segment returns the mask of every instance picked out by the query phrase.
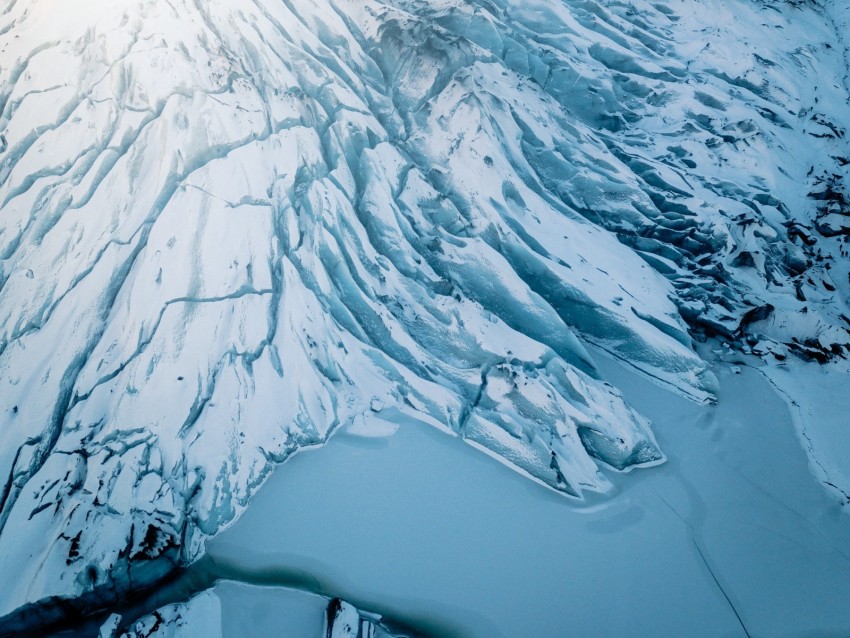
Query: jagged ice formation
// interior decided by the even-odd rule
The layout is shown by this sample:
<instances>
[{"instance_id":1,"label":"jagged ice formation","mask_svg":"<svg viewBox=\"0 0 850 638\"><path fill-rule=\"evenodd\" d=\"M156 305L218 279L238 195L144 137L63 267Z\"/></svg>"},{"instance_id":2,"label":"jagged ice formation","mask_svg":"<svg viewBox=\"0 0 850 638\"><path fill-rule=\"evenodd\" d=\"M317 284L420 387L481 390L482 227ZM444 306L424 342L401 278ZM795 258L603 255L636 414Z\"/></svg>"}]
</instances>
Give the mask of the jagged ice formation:
<instances>
[{"instance_id":1,"label":"jagged ice formation","mask_svg":"<svg viewBox=\"0 0 850 638\"><path fill-rule=\"evenodd\" d=\"M0 2L0 560L17 584L0 591L0 616L53 597L101 596L147 584L202 552L202 541L235 518L273 467L301 448L322 443L339 425L397 411L451 431L546 485L573 496L610 489L605 473L663 461L647 422L601 376L583 343L590 342L697 401L711 400L716 386L692 340L715 336L770 363L800 356L839 366L850 350L846 242L850 229L847 194L848 12L839 2L797 3L732 0L672 2L453 0L129 0L72 2Z\"/></svg>"}]
</instances>

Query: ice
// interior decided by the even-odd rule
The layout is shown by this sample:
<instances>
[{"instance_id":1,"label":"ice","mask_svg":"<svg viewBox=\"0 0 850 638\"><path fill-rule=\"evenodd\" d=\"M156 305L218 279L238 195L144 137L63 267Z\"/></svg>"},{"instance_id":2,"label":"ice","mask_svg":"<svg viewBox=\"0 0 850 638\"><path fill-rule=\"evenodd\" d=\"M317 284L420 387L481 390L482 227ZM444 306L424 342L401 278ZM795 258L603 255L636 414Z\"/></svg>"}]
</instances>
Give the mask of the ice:
<instances>
[{"instance_id":1,"label":"ice","mask_svg":"<svg viewBox=\"0 0 850 638\"><path fill-rule=\"evenodd\" d=\"M178 603L166 606L145 617L138 620L125 630L110 634L108 638L187 638L202 635L208 638L223 638L222 623L222 605L218 597L213 592L204 592L183 603Z\"/></svg>"},{"instance_id":2,"label":"ice","mask_svg":"<svg viewBox=\"0 0 850 638\"><path fill-rule=\"evenodd\" d=\"M844 421L825 402L806 360L823 365L833 389L850 375L850 261L847 257L848 10L837 0L814 5L774 1L586 3L455 0L312 0L299 3L237 0L7 2L0 9L0 562L13 579L0 592L0 617L50 623L78 604L81 613L108 606L202 556L204 541L233 524L278 464L354 423L364 437L386 436L410 422L428 423L579 503L617 490L618 474L672 458L646 419L601 370L590 343L677 394L701 403L717 401L718 381L695 342L719 339L736 358L754 357L789 399L815 473L842 502L849 492Z\"/></svg>"},{"instance_id":3,"label":"ice","mask_svg":"<svg viewBox=\"0 0 850 638\"><path fill-rule=\"evenodd\" d=\"M671 461L646 473L613 477L615 498L590 498L579 508L541 487L524 484L514 473L422 424L405 423L385 442L351 437L344 430L322 449L305 453L282 467L258 493L239 521L208 544L208 554L248 581L274 571L312 574L325 590L366 609L438 635L487 636L556 636L567 632L589 637L635 632L652 636L839 635L849 630L845 599L850 593L850 561L845 544L850 518L810 471L807 455L799 445L790 409L758 370L743 365L738 375L720 364L718 405L698 406L644 380L626 367L600 356L599 366L637 408L653 419L656 435ZM309 488L313 499L300 497Z\"/></svg>"},{"instance_id":4,"label":"ice","mask_svg":"<svg viewBox=\"0 0 850 638\"><path fill-rule=\"evenodd\" d=\"M184 602L166 605L135 621L125 631L116 630L123 618L116 613L104 624L100 634L105 638L179 638L203 635L212 638L238 638L248 636L280 636L288 638L398 638L402 635L391 631L381 623L380 617L362 612L349 603L336 599L329 600L318 595L296 590L277 587L259 587L232 581L223 581Z\"/></svg>"},{"instance_id":5,"label":"ice","mask_svg":"<svg viewBox=\"0 0 850 638\"><path fill-rule=\"evenodd\" d=\"M813 362L794 366L769 368L764 372L788 402L792 417L805 447L811 454L810 460L813 474L846 503L850 504L850 491L846 490L850 482L846 460L850 457L850 396L846 391L849 376L840 366L832 365L821 366Z\"/></svg>"}]
</instances>

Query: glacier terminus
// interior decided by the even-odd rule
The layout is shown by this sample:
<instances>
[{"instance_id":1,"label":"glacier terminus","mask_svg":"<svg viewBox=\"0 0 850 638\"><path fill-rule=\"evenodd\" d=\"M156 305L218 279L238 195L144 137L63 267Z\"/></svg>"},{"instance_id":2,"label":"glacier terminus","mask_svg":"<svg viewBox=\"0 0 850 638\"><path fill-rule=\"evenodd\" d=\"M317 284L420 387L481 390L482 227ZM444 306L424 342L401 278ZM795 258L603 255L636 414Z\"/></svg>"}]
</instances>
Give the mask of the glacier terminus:
<instances>
[{"instance_id":1,"label":"glacier terminus","mask_svg":"<svg viewBox=\"0 0 850 638\"><path fill-rule=\"evenodd\" d=\"M828 0L0 0L0 635L389 637L394 636L720 636L841 635L850 633L850 103L850 2Z\"/></svg>"}]
</instances>

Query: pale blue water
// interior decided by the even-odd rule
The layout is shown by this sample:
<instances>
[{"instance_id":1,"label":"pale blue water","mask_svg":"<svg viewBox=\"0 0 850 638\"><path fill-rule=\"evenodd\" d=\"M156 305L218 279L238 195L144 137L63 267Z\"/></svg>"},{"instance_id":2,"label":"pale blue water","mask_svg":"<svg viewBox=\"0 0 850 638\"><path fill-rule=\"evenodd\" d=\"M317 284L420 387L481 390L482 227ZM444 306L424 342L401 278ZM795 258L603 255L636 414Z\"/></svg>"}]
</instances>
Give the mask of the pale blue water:
<instances>
[{"instance_id":1,"label":"pale blue water","mask_svg":"<svg viewBox=\"0 0 850 638\"><path fill-rule=\"evenodd\" d=\"M299 455L278 469L238 522L208 545L210 555L236 562L246 572L271 569L303 570L315 576L327 591L373 611L387 613L441 635L481 637L548 636L745 636L791 636L850 635L850 519L813 479L784 404L760 375L746 368L740 376L722 372L719 406L698 406L660 388L611 361L603 361L604 372L653 423L659 442L670 460L664 466L615 477L616 494L586 503L571 501L525 479L462 442L422 424L404 422L393 437L371 440L340 434L320 450ZM237 630L224 629L227 636L265 635L243 619Z\"/></svg>"}]
</instances>

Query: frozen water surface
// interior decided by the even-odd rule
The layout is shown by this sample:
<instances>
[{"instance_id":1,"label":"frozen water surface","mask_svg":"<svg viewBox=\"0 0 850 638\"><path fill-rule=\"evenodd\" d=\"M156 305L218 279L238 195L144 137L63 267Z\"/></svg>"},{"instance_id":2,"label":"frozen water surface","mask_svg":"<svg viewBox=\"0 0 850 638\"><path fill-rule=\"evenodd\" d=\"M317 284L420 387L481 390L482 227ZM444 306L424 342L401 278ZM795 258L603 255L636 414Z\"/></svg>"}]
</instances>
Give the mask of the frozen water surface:
<instances>
[{"instance_id":1,"label":"frozen water surface","mask_svg":"<svg viewBox=\"0 0 850 638\"><path fill-rule=\"evenodd\" d=\"M638 409L652 418L657 435L670 457L665 465L632 477L615 479L618 498L575 504L541 486L530 483L466 445L427 426L407 421L386 439L368 439L342 433L322 449L300 455L277 470L236 524L207 545L210 556L237 564L245 575L279 568L309 572L333 595L340 595L367 609L405 620L434 635L493 636L633 635L662 636L753 636L846 635L850 630L850 553L847 546L850 522L813 478L784 403L760 374L746 367L738 374L720 371L720 400L716 407L696 405L650 383L614 362L601 360L603 371Z\"/></svg>"}]
</instances>

